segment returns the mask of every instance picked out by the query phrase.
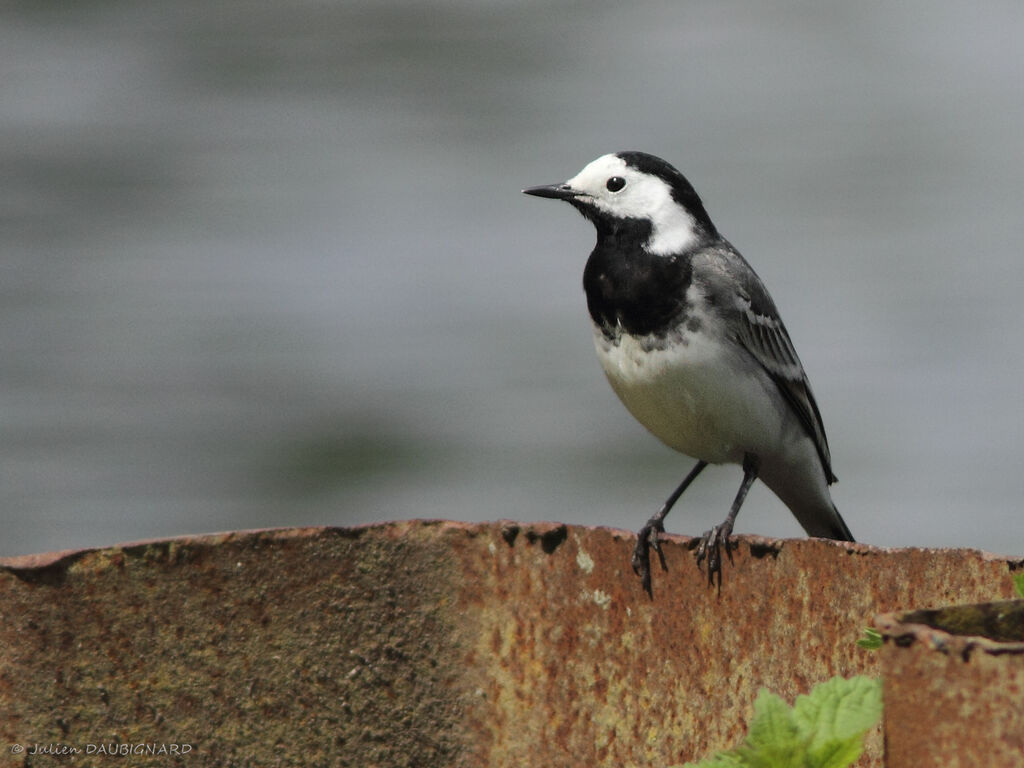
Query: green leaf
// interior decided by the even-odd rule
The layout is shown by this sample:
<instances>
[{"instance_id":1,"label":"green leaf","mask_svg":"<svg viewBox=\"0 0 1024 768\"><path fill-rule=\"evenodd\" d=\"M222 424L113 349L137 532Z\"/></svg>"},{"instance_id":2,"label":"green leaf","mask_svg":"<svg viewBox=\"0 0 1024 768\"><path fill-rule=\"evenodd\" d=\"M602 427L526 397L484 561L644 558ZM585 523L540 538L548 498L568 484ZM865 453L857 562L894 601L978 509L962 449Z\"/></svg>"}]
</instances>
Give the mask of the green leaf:
<instances>
[{"instance_id":1,"label":"green leaf","mask_svg":"<svg viewBox=\"0 0 1024 768\"><path fill-rule=\"evenodd\" d=\"M876 650L882 647L883 643L882 635L878 630L871 628L864 628L864 637L857 640L857 645L868 650Z\"/></svg>"},{"instance_id":2,"label":"green leaf","mask_svg":"<svg viewBox=\"0 0 1024 768\"><path fill-rule=\"evenodd\" d=\"M733 750L719 753L699 763L688 763L682 768L846 768L859 757L862 751L864 734L878 722L882 715L881 682L863 675L849 679L837 677L815 687L809 695L799 696L792 709L779 697L762 688L754 704L754 714L746 740Z\"/></svg>"},{"instance_id":3,"label":"green leaf","mask_svg":"<svg viewBox=\"0 0 1024 768\"><path fill-rule=\"evenodd\" d=\"M881 681L863 676L848 679L837 677L815 687L809 695L797 697L793 710L793 718L807 744L808 764L821 768L842 768L858 758L862 749L863 735L878 722L882 714L882 690Z\"/></svg>"},{"instance_id":4,"label":"green leaf","mask_svg":"<svg viewBox=\"0 0 1024 768\"><path fill-rule=\"evenodd\" d=\"M1019 597L1024 598L1024 570L1021 571L1012 575L1016 591Z\"/></svg>"},{"instance_id":5,"label":"green leaf","mask_svg":"<svg viewBox=\"0 0 1024 768\"><path fill-rule=\"evenodd\" d=\"M867 731L877 723L882 714L881 681L861 675L848 679L837 676L815 687L810 694L798 696L793 709L794 720L803 735L809 735L813 740L838 738L842 739Z\"/></svg>"},{"instance_id":6,"label":"green leaf","mask_svg":"<svg viewBox=\"0 0 1024 768\"><path fill-rule=\"evenodd\" d=\"M791 709L781 698L765 689L761 689L754 705L754 714L745 743L735 750L744 760L744 765L753 768L787 768L791 766L798 768L802 763L801 737Z\"/></svg>"}]
</instances>

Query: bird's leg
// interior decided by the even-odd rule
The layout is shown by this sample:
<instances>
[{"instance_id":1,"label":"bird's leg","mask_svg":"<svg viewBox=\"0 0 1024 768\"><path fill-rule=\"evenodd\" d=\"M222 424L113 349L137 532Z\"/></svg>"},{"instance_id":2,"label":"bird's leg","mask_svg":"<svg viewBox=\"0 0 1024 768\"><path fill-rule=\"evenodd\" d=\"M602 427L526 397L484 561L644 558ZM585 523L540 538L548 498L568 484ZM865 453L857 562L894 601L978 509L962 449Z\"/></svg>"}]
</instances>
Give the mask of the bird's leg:
<instances>
[{"instance_id":1,"label":"bird's leg","mask_svg":"<svg viewBox=\"0 0 1024 768\"><path fill-rule=\"evenodd\" d=\"M698 461L676 489L668 498L657 513L650 518L637 534L637 540L631 562L634 572L641 577L643 589L651 596L651 583L650 551L651 547L657 552L663 570L668 570L658 538L659 534L664 532L663 521L673 506L687 488L707 465L707 461Z\"/></svg>"},{"instance_id":2,"label":"bird's leg","mask_svg":"<svg viewBox=\"0 0 1024 768\"><path fill-rule=\"evenodd\" d=\"M724 521L703 534L696 553L696 561L699 567L706 558L709 584L714 583L714 579L717 574L719 587L721 586L721 551L724 544L726 555L731 559L728 539L731 535L736 517L752 484L757 479L759 462L757 456L747 453L744 457L743 466L744 476L729 513Z\"/></svg>"}]
</instances>

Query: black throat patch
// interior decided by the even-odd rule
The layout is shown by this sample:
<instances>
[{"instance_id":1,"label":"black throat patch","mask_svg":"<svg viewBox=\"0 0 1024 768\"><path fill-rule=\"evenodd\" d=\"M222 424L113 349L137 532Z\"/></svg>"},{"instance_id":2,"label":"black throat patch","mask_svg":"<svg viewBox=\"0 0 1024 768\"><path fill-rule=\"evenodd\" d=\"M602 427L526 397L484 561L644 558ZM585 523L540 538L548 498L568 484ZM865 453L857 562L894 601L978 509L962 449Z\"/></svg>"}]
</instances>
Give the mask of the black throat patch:
<instances>
[{"instance_id":1,"label":"black throat patch","mask_svg":"<svg viewBox=\"0 0 1024 768\"><path fill-rule=\"evenodd\" d=\"M641 245L652 235L650 222L637 219L600 222L597 243L587 262L583 282L591 317L607 339L614 341L623 332L636 336L663 338L685 321L687 306L685 296L692 279L692 262L685 256L656 256L645 251Z\"/></svg>"}]
</instances>

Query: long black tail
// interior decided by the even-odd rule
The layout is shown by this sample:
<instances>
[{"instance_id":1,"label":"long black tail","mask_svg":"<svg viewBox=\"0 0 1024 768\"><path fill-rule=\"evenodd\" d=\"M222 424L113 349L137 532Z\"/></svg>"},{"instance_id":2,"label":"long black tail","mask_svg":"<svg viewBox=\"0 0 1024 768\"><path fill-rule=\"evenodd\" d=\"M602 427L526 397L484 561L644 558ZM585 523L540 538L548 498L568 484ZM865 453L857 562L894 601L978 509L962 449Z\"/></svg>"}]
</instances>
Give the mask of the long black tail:
<instances>
[{"instance_id":1,"label":"long black tail","mask_svg":"<svg viewBox=\"0 0 1024 768\"><path fill-rule=\"evenodd\" d=\"M852 534L834 504L832 506L832 513L827 521L828 534L817 533L811 535L843 541L854 542L855 540Z\"/></svg>"}]
</instances>

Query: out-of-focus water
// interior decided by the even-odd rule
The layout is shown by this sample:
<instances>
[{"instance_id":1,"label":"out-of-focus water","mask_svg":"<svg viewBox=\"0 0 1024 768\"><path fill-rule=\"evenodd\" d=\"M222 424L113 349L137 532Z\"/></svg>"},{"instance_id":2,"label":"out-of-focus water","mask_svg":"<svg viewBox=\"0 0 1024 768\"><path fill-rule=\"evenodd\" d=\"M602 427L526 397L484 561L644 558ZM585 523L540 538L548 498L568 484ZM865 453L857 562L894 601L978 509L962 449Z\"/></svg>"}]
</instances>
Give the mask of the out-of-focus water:
<instances>
[{"instance_id":1,"label":"out-of-focus water","mask_svg":"<svg viewBox=\"0 0 1024 768\"><path fill-rule=\"evenodd\" d=\"M26 3L6 9L0 29L0 555L98 545L134 539L258 526L355 523L411 517L544 519L638 528L692 464L645 433L615 400L594 358L580 280L594 234L568 207L519 195L523 186L562 180L605 151L641 149L665 156L691 178L720 228L757 268L776 298L816 389L839 478L836 501L857 538L880 545L974 546L1011 554L1024 550L1021 290L1024 285L1024 6L1013 3L737 3L293 2L206 0L200 3L134 2ZM717 468L700 479L669 519L669 530L697 534L722 518L741 478L737 468ZM770 493L759 487L740 514L737 531L789 536L801 531Z\"/></svg>"}]
</instances>

